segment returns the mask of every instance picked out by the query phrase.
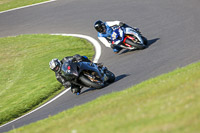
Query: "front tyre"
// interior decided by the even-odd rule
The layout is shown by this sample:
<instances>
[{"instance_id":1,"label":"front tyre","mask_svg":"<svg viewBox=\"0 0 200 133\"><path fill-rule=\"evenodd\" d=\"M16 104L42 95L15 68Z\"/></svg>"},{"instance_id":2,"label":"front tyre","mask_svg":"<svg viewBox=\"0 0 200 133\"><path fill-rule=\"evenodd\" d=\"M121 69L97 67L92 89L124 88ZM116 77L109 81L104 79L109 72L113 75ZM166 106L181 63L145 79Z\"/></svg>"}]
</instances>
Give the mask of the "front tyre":
<instances>
[{"instance_id":1,"label":"front tyre","mask_svg":"<svg viewBox=\"0 0 200 133\"><path fill-rule=\"evenodd\" d=\"M107 78L108 76L108 81L106 82L113 83L115 80L115 76L111 71L107 70L106 72Z\"/></svg>"},{"instance_id":2,"label":"front tyre","mask_svg":"<svg viewBox=\"0 0 200 133\"><path fill-rule=\"evenodd\" d=\"M143 41L145 46L148 46L148 41L146 37L142 36Z\"/></svg>"},{"instance_id":3,"label":"front tyre","mask_svg":"<svg viewBox=\"0 0 200 133\"><path fill-rule=\"evenodd\" d=\"M93 82L85 76L83 75L82 74L79 78L80 81L87 86L90 87L98 89L100 89L104 87L104 84L103 83L99 83Z\"/></svg>"}]
</instances>

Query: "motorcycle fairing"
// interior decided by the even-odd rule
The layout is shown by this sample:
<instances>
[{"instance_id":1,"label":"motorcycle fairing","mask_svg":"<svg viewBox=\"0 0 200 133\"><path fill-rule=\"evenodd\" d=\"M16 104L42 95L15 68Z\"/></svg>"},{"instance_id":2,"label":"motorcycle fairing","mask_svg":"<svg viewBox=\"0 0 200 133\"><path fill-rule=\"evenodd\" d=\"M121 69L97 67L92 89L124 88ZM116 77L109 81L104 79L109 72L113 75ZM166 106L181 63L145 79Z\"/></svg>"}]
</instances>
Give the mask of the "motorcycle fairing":
<instances>
[{"instance_id":1,"label":"motorcycle fairing","mask_svg":"<svg viewBox=\"0 0 200 133\"><path fill-rule=\"evenodd\" d=\"M102 77L100 72L96 64L88 62L79 62L78 65L79 63L78 67L79 65L79 75L82 71L86 70L93 71L97 73L99 77Z\"/></svg>"},{"instance_id":2,"label":"motorcycle fairing","mask_svg":"<svg viewBox=\"0 0 200 133\"><path fill-rule=\"evenodd\" d=\"M140 42L142 44L144 44L143 39L142 40L141 36L135 29L128 27L129 28L125 28L126 32L126 34L134 35Z\"/></svg>"}]
</instances>

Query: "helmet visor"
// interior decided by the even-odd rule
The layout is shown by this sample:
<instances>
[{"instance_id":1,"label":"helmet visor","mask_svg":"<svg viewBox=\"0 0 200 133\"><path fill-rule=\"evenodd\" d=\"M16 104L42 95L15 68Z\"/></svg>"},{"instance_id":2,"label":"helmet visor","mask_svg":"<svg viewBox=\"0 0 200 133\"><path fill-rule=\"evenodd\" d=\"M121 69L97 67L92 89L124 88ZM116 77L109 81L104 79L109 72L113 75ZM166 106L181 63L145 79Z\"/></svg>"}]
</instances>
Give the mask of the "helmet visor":
<instances>
[{"instance_id":1,"label":"helmet visor","mask_svg":"<svg viewBox=\"0 0 200 133\"><path fill-rule=\"evenodd\" d=\"M59 66L55 66L57 67L53 70L58 71L59 70Z\"/></svg>"},{"instance_id":2,"label":"helmet visor","mask_svg":"<svg viewBox=\"0 0 200 133\"><path fill-rule=\"evenodd\" d=\"M100 25L96 27L96 30L101 33L105 32L106 28L104 24L102 25Z\"/></svg>"}]
</instances>

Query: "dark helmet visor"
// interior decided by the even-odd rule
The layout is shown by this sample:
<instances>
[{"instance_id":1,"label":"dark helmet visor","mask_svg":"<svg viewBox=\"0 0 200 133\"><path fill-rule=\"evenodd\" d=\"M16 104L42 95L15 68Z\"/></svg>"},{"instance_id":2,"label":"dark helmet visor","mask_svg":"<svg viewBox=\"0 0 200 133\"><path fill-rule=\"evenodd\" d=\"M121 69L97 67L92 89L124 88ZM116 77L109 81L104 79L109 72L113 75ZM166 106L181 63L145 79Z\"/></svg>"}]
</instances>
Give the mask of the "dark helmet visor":
<instances>
[{"instance_id":1,"label":"dark helmet visor","mask_svg":"<svg viewBox=\"0 0 200 133\"><path fill-rule=\"evenodd\" d=\"M102 25L98 25L100 26L96 27L97 31L101 33L105 32L105 28L106 28L104 24Z\"/></svg>"}]
</instances>

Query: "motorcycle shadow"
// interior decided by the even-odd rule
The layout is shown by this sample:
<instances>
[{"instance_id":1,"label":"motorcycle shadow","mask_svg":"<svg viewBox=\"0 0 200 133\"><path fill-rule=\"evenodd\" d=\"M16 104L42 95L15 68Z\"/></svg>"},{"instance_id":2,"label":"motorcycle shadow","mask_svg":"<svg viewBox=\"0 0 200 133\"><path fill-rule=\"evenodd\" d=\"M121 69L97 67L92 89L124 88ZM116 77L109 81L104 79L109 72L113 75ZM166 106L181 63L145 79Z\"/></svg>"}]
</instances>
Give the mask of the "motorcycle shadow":
<instances>
[{"instance_id":1,"label":"motorcycle shadow","mask_svg":"<svg viewBox=\"0 0 200 133\"><path fill-rule=\"evenodd\" d=\"M116 77L115 76L115 81L113 83L107 84L102 88L100 89L103 89L108 86L126 77L130 75L128 74L124 74L120 75ZM88 89L87 89L80 93L81 94L83 94L91 91L100 90L95 88L90 88Z\"/></svg>"},{"instance_id":2,"label":"motorcycle shadow","mask_svg":"<svg viewBox=\"0 0 200 133\"><path fill-rule=\"evenodd\" d=\"M147 40L147 44L145 49L152 45L153 44L161 38L154 38L156 39ZM126 49L119 54L119 55L130 52L137 51L138 51L138 49L128 50L130 49Z\"/></svg>"},{"instance_id":3,"label":"motorcycle shadow","mask_svg":"<svg viewBox=\"0 0 200 133\"><path fill-rule=\"evenodd\" d=\"M161 38L154 38L156 39L148 40L147 47L147 48L153 44Z\"/></svg>"}]
</instances>

